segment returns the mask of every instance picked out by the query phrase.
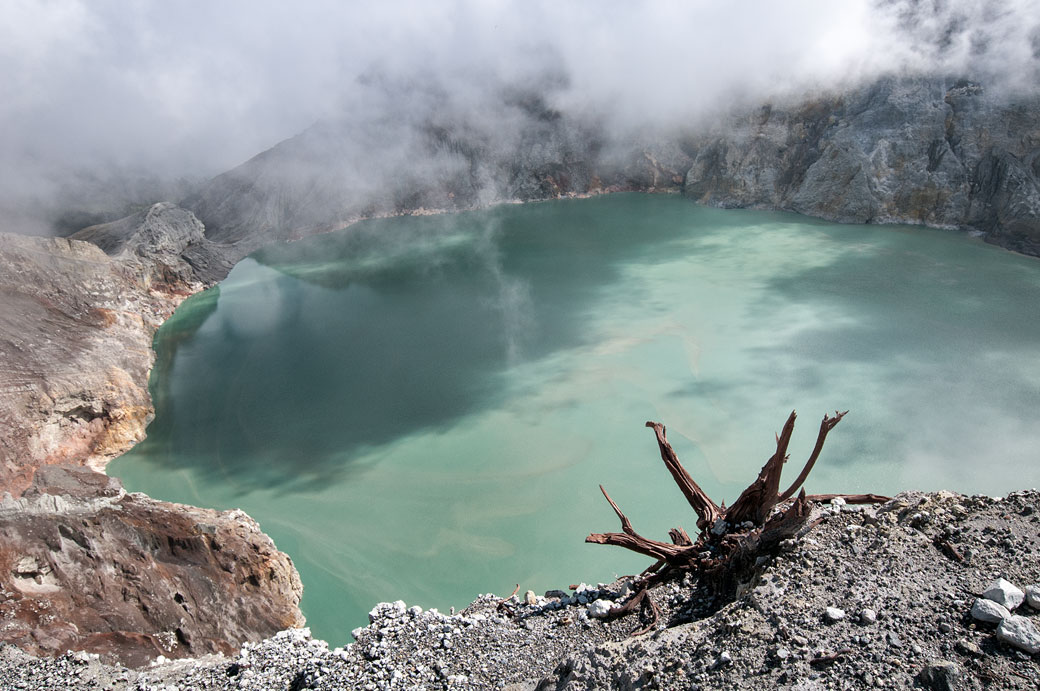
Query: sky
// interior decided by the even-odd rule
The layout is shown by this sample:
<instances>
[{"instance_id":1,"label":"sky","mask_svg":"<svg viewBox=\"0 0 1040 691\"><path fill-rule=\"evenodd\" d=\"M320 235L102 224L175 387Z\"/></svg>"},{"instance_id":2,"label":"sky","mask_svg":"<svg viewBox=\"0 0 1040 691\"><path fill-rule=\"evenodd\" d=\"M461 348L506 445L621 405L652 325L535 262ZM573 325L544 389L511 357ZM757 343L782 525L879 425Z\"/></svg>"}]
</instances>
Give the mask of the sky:
<instances>
[{"instance_id":1,"label":"sky","mask_svg":"<svg viewBox=\"0 0 1040 691\"><path fill-rule=\"evenodd\" d=\"M45 206L84 180L145 172L157 179L208 177L228 169L323 118L335 117L365 105L364 80L373 76L415 84L435 80L455 98L478 109L493 83L556 83L552 104L565 111L591 112L623 125L673 125L696 121L731 105L850 84L886 73L943 70L991 73L1015 90L1036 85L1040 47L1040 0L967 1L963 0L818 0L710 2L703 1L385 0L377 3L322 0L294 3L236 0L220 1L0 0L0 210ZM5 230L17 222L12 212L0 218ZM395 104L381 103L391 119Z\"/></svg>"}]
</instances>

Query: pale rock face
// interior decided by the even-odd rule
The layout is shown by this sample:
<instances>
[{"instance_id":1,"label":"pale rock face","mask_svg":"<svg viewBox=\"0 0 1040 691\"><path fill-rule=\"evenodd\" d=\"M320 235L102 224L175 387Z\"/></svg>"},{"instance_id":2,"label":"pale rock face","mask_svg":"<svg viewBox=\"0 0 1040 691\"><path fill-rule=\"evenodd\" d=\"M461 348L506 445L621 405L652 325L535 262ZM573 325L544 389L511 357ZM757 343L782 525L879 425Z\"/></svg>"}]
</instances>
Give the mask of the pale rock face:
<instances>
[{"instance_id":1,"label":"pale rock face","mask_svg":"<svg viewBox=\"0 0 1040 691\"><path fill-rule=\"evenodd\" d=\"M971 616L975 619L983 622L992 623L997 623L1011 616L1009 610L1002 605L987 599L979 598L975 600L971 610Z\"/></svg>"},{"instance_id":2,"label":"pale rock face","mask_svg":"<svg viewBox=\"0 0 1040 691\"><path fill-rule=\"evenodd\" d=\"M1040 632L1029 618L1015 615L1000 622L997 631L997 637L1006 642L1030 654L1040 653Z\"/></svg>"},{"instance_id":3,"label":"pale rock face","mask_svg":"<svg viewBox=\"0 0 1040 691\"><path fill-rule=\"evenodd\" d=\"M695 158L685 177L684 193L700 202L723 207L761 207L785 209L840 222L897 222L947 227L971 227L986 233L986 240L1027 254L1040 255L1040 178L1034 161L1040 152L1040 110L1035 102L1009 103L971 82L930 78L884 79L862 88L799 103L773 104L733 118L716 132L693 134L684 148Z\"/></svg>"},{"instance_id":4,"label":"pale rock face","mask_svg":"<svg viewBox=\"0 0 1040 691\"><path fill-rule=\"evenodd\" d=\"M1025 599L1025 593L1013 584L1003 578L999 578L992 583L984 590L983 595L985 598L1005 607L1010 611L1015 609L1022 604Z\"/></svg>"},{"instance_id":5,"label":"pale rock face","mask_svg":"<svg viewBox=\"0 0 1040 691\"><path fill-rule=\"evenodd\" d=\"M1040 610L1040 584L1033 584L1025 588L1025 593L1026 601L1032 609Z\"/></svg>"}]
</instances>

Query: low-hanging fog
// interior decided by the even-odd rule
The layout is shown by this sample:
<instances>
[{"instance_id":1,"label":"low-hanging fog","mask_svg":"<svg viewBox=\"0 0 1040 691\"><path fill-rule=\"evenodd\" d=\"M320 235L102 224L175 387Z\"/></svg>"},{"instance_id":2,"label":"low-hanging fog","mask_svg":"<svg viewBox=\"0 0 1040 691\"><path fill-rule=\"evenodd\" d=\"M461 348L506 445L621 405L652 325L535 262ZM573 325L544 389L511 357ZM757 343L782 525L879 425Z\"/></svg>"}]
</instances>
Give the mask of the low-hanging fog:
<instances>
[{"instance_id":1,"label":"low-hanging fog","mask_svg":"<svg viewBox=\"0 0 1040 691\"><path fill-rule=\"evenodd\" d=\"M363 158L391 155L385 141L406 142L408 128L432 110L447 118L461 112L484 133L509 140L512 126L498 105L504 87L537 93L559 112L596 121L607 132L627 136L640 129L696 125L710 121L711 115L741 105L858 83L884 74L940 72L982 78L1009 92L1035 87L1040 71L1040 4L1035 0L940 0L749 2L577 2L460 0L434 3L411 0L370 3L317 0L297 6L263 2L120 2L101 0L0 0L0 230L33 233L66 232L95 212L128 203L181 198L194 186L322 120L367 122L358 137L371 137L372 123L385 123L386 136L349 148Z\"/></svg>"}]
</instances>

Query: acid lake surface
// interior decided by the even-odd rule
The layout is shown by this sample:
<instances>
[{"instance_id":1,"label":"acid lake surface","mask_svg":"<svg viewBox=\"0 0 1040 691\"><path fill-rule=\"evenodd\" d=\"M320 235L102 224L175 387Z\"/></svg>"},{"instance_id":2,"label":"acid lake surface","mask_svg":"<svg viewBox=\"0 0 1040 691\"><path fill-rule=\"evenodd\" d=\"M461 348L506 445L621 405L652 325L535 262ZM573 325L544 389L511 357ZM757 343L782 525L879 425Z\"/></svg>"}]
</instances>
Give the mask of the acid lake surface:
<instances>
[{"instance_id":1,"label":"acid lake surface","mask_svg":"<svg viewBox=\"0 0 1040 691\"><path fill-rule=\"evenodd\" d=\"M152 389L158 413L145 441L109 468L131 489L164 499L223 509L242 507L293 557L305 584L303 610L315 634L342 645L375 602L400 599L426 607L462 607L480 592L543 591L639 571L650 561L619 549L582 543L587 533L618 530L617 519L596 488L602 482L643 535L664 539L674 524L694 530L695 518L663 466L646 420L661 420L687 469L714 499L732 502L774 450L774 437L792 408L799 411L788 478L807 458L824 412L852 410L830 436L807 490L892 493L910 488L996 494L1040 484L1040 424L1040 262L991 247L963 234L911 227L834 225L789 214L703 208L676 197L623 195L492 209L450 216L399 218L365 222L341 232L263 251L240 263L219 287L188 299L157 334Z\"/></svg>"}]
</instances>

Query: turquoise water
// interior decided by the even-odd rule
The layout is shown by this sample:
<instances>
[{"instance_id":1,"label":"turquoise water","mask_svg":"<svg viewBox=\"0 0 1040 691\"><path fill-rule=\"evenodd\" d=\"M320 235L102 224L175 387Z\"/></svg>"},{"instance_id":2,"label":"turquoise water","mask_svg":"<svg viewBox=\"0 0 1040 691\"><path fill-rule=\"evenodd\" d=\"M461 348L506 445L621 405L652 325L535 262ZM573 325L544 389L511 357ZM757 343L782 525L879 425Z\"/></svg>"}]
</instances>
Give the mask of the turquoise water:
<instances>
[{"instance_id":1,"label":"turquoise water","mask_svg":"<svg viewBox=\"0 0 1040 691\"><path fill-rule=\"evenodd\" d=\"M452 216L397 218L363 223L339 233L264 251L240 263L220 287L188 299L158 333L152 385L157 411L146 441L109 467L128 487L164 499L250 513L294 560L306 584L303 608L314 633L340 645L376 601L400 599L426 607L463 606L480 592L559 588L581 581L598 582L645 568L647 560L618 549L582 543L586 533L618 529L616 519L596 487L602 482L644 535L663 538L676 523L693 530L695 519L661 463L646 420L661 420L686 467L712 497L732 501L773 451L773 437L792 408L801 413L792 448L792 466L805 461L824 411L852 410L831 435L807 491L894 492L909 488L995 494L1040 485L1040 262L988 246L965 235L919 228L833 225L789 214L702 208L677 197L620 195L498 208Z\"/></svg>"}]
</instances>

